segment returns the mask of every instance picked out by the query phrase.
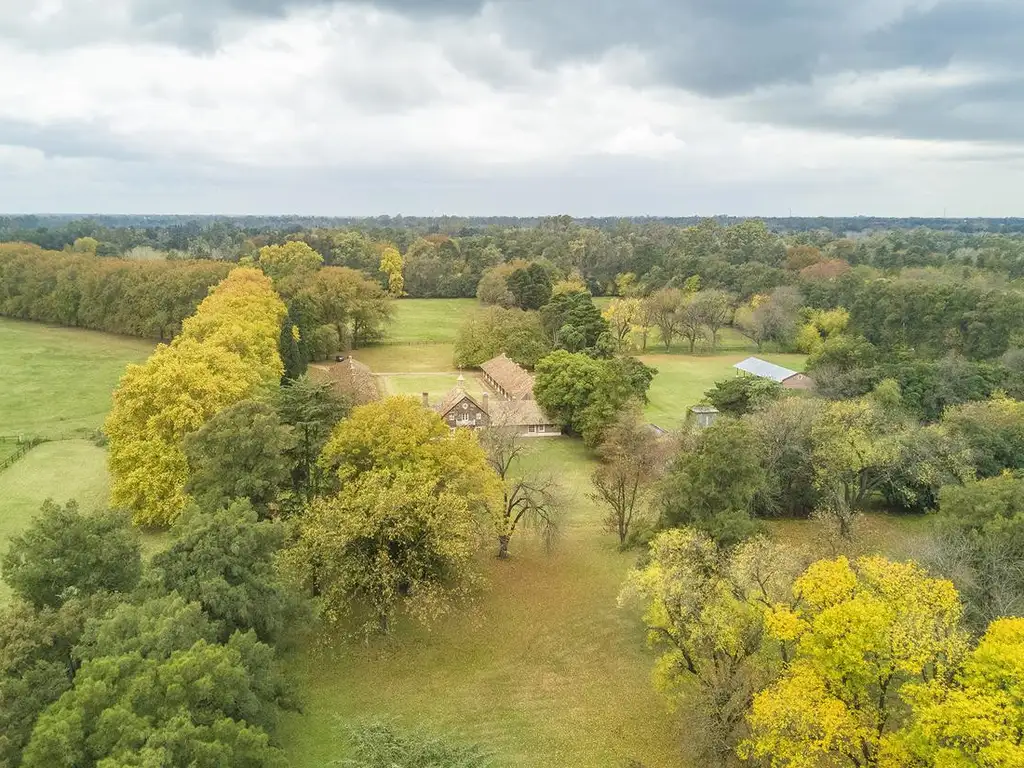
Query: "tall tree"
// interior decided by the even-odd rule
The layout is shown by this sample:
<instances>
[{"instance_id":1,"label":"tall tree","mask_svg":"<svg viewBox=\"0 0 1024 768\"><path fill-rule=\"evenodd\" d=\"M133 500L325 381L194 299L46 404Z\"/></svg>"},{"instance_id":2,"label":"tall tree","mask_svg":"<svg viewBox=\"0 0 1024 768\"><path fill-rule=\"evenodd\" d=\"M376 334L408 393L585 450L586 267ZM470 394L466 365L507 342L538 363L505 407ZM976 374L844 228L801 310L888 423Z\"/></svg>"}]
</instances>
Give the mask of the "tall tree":
<instances>
[{"instance_id":1,"label":"tall tree","mask_svg":"<svg viewBox=\"0 0 1024 768\"><path fill-rule=\"evenodd\" d=\"M516 425L503 424L498 420L480 433L480 442L486 453L489 464L502 483L502 503L497 511L497 558L506 559L509 555L509 546L513 536L522 524L536 527L549 543L557 531L561 503L559 486L552 478L537 470L524 468L522 458L527 449L527 439Z\"/></svg>"},{"instance_id":2,"label":"tall tree","mask_svg":"<svg viewBox=\"0 0 1024 768\"><path fill-rule=\"evenodd\" d=\"M199 429L185 436L183 447L189 467L189 478L185 487L186 492L194 496L202 507L212 509L223 507L236 498L247 499L263 518L276 513L278 497L289 479L290 469L287 454L295 448L296 440L291 427L282 424L277 413L270 404L255 400L244 400L222 410Z\"/></svg>"},{"instance_id":3,"label":"tall tree","mask_svg":"<svg viewBox=\"0 0 1024 768\"><path fill-rule=\"evenodd\" d=\"M548 271L543 265L532 263L527 266L518 268L508 275L506 282L507 288L515 301L515 305L524 310L538 310L550 301L552 294L552 281Z\"/></svg>"},{"instance_id":4,"label":"tall tree","mask_svg":"<svg viewBox=\"0 0 1024 768\"><path fill-rule=\"evenodd\" d=\"M598 452L602 462L592 475L593 492L591 498L608 509L604 521L606 529L618 536L620 548L625 548L634 536L650 522L645 516L652 501L655 484L663 471L667 450L666 441L654 435L642 418L642 411L637 403L625 408L606 430Z\"/></svg>"},{"instance_id":5,"label":"tall tree","mask_svg":"<svg viewBox=\"0 0 1024 768\"><path fill-rule=\"evenodd\" d=\"M388 288L388 294L395 299L404 296L403 258L396 248L388 246L382 250L379 270L387 276Z\"/></svg>"},{"instance_id":6,"label":"tall tree","mask_svg":"<svg viewBox=\"0 0 1024 768\"><path fill-rule=\"evenodd\" d=\"M952 583L931 577L913 563L893 563L879 557L863 558L853 563L842 557L832 561L820 561L810 566L794 585L795 606L776 606L768 618L768 629L776 639L790 648L791 660L780 680L756 695L748 720L752 732L740 749L743 757L759 760L766 759L779 766L810 766L843 763L866 767L886 765L882 758L892 734L902 723L905 711L900 702L900 691L910 683L945 677L963 654L966 641L959 627L961 608Z\"/></svg>"},{"instance_id":7,"label":"tall tree","mask_svg":"<svg viewBox=\"0 0 1024 768\"><path fill-rule=\"evenodd\" d=\"M680 450L671 463L661 488L661 515L664 526L692 526L726 547L733 545L752 535L759 527L752 516L754 499L766 481L760 453L761 448L751 428L746 422L721 417L712 426L687 436Z\"/></svg>"},{"instance_id":8,"label":"tall tree","mask_svg":"<svg viewBox=\"0 0 1024 768\"><path fill-rule=\"evenodd\" d=\"M291 428L294 439L293 447L285 451L285 456L289 459L292 490L299 497L308 502L312 497L330 486L326 473L318 463L319 457L335 425L349 412L351 404L335 393L330 382L316 382L306 375L287 383L278 390L275 404L280 421Z\"/></svg>"},{"instance_id":9,"label":"tall tree","mask_svg":"<svg viewBox=\"0 0 1024 768\"><path fill-rule=\"evenodd\" d=\"M630 575L619 598L620 605L636 601L642 605L650 643L662 652L655 668L655 685L673 700L685 697L688 711L699 721L690 724L703 764L726 765L738 742L746 735L744 717L756 692L773 679L782 660L777 648L766 642L766 615L769 608L784 601L802 562L800 554L761 538L751 540L729 554L722 550L708 537L689 528L664 531L652 540L646 564Z\"/></svg>"},{"instance_id":10,"label":"tall tree","mask_svg":"<svg viewBox=\"0 0 1024 768\"><path fill-rule=\"evenodd\" d=\"M141 549L137 534L123 514L112 512L90 515L82 514L73 500L62 506L46 500L40 513L26 531L11 538L0 568L5 582L18 596L37 607L58 607L73 597L84 597L101 591L128 592L133 589L141 574Z\"/></svg>"},{"instance_id":11,"label":"tall tree","mask_svg":"<svg viewBox=\"0 0 1024 768\"><path fill-rule=\"evenodd\" d=\"M719 290L704 290L697 293L694 297L696 312L710 332L711 336L711 346L713 351L717 346L718 334L721 328L728 324L732 316L732 300L726 292Z\"/></svg>"}]
</instances>

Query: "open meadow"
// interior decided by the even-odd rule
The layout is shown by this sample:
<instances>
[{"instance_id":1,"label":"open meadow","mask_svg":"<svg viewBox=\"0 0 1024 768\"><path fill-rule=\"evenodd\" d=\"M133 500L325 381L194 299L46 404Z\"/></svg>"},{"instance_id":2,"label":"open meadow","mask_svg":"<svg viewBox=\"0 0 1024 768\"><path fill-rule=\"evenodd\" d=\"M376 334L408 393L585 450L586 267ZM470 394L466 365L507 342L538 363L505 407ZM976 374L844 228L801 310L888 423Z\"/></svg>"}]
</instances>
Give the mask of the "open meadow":
<instances>
[{"instance_id":1,"label":"open meadow","mask_svg":"<svg viewBox=\"0 0 1024 768\"><path fill-rule=\"evenodd\" d=\"M377 718L458 735L492 749L496 766L615 768L622 766L698 766L688 750L686 717L670 710L650 681L653 662L636 610L616 604L619 590L638 553L620 553L589 493L595 458L577 439L534 440L522 466L543 471L559 480L564 501L558 534L550 549L532 529L520 530L511 543L511 560L497 561L488 542L478 561L485 581L473 600L428 629L401 623L386 641L315 633L288 655L288 665L298 683L303 711L285 715L279 738L292 766L318 768L349 756L345 726ZM86 436L99 428L110 403L110 394L126 364L144 359L153 345L109 335L0 320L7 391L0 393L1 433ZM425 390L436 403L458 380L451 353L459 324L476 303L470 300L404 300L397 303L390 343L356 350L354 356L374 371L384 393L419 396ZM86 511L107 504L108 484L104 450L89 440L72 439L43 443L0 474L0 545L26 526L45 498L76 499ZM736 336L724 335L721 353L689 355L676 345L667 355L654 343L642 359L660 370L650 391L649 419L667 429L677 426L687 410L718 380L735 375L731 365L753 352ZM907 556L927 545L927 530L921 519L871 515L861 527L863 548ZM769 530L787 541L819 545L820 530L810 521L770 521ZM799 370L804 356L765 354L763 358ZM465 371L467 389L476 396L483 392L477 372ZM147 551L163 545L166 536L145 536ZM8 595L0 584L0 603Z\"/></svg>"},{"instance_id":2,"label":"open meadow","mask_svg":"<svg viewBox=\"0 0 1024 768\"><path fill-rule=\"evenodd\" d=\"M0 551L9 538L25 528L47 498L60 502L75 499L84 511L96 511L107 505L108 485L105 450L86 439L99 429L110 407L111 393L128 363L143 361L155 346L149 342L90 331L49 326L0 318L0 348L4 353L0 363L0 435L40 437L51 441L36 446L0 474ZM0 459L4 458L16 443L0 442ZM6 599L7 589L0 582L0 602Z\"/></svg>"},{"instance_id":3,"label":"open meadow","mask_svg":"<svg viewBox=\"0 0 1024 768\"><path fill-rule=\"evenodd\" d=\"M52 439L87 437L100 428L111 403L111 393L129 362L143 362L153 350L154 344L148 341L85 330L59 327L0 318L0 382L0 435L23 435Z\"/></svg>"}]
</instances>

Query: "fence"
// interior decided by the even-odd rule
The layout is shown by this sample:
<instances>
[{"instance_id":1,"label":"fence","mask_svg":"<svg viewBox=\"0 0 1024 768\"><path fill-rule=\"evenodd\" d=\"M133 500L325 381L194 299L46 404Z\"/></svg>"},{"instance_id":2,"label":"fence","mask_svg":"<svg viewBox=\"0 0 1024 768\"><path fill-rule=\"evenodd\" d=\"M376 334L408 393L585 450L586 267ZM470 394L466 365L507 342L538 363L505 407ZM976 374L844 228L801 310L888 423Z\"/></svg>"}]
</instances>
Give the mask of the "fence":
<instances>
[{"instance_id":1,"label":"fence","mask_svg":"<svg viewBox=\"0 0 1024 768\"><path fill-rule=\"evenodd\" d=\"M4 470L13 464L21 458L30 450L45 440L34 437L27 438L22 436L0 436L0 444L16 443L16 447L12 452L0 460L0 471Z\"/></svg>"}]
</instances>

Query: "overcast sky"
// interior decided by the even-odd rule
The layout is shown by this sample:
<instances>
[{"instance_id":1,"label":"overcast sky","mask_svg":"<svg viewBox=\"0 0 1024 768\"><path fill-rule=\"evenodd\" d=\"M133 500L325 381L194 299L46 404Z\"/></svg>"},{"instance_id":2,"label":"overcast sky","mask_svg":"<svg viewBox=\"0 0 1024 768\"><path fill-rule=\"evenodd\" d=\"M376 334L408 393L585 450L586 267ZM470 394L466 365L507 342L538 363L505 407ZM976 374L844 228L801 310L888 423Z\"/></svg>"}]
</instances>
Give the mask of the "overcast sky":
<instances>
[{"instance_id":1,"label":"overcast sky","mask_svg":"<svg viewBox=\"0 0 1024 768\"><path fill-rule=\"evenodd\" d=\"M1024 213L1024 0L376 0L0 0L0 212L396 214L779 215L1008 216Z\"/></svg>"}]
</instances>

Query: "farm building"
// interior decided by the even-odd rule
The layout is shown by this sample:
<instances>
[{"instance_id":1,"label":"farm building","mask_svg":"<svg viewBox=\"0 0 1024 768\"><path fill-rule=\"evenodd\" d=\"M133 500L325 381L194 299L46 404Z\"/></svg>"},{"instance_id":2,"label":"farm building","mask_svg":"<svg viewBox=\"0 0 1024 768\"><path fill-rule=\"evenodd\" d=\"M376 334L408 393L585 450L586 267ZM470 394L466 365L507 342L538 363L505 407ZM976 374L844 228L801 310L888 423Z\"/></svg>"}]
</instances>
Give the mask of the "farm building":
<instances>
[{"instance_id":1,"label":"farm building","mask_svg":"<svg viewBox=\"0 0 1024 768\"><path fill-rule=\"evenodd\" d=\"M484 379L491 388L502 397L507 400L533 400L533 376L527 371L509 358L504 353L480 365Z\"/></svg>"},{"instance_id":2,"label":"farm building","mask_svg":"<svg viewBox=\"0 0 1024 768\"><path fill-rule=\"evenodd\" d=\"M754 357L750 357L734 365L737 370L744 374L770 379L779 383L787 389L811 389L814 385L813 380L805 374L788 369Z\"/></svg>"},{"instance_id":3,"label":"farm building","mask_svg":"<svg viewBox=\"0 0 1024 768\"><path fill-rule=\"evenodd\" d=\"M354 405L362 405L379 399L380 395L375 379L370 369L365 365L355 360L351 355L342 361L331 364L315 364L309 366L309 375L317 382L329 382L336 393L350 399Z\"/></svg>"},{"instance_id":4,"label":"farm building","mask_svg":"<svg viewBox=\"0 0 1024 768\"><path fill-rule=\"evenodd\" d=\"M460 375L458 384L435 406L430 405L428 392L422 394L424 408L433 408L452 429L460 427L476 429L492 426L511 427L523 435L534 436L559 436L562 429L531 399L508 400L492 399L486 391L479 400L465 391L464 378Z\"/></svg>"}]
</instances>

